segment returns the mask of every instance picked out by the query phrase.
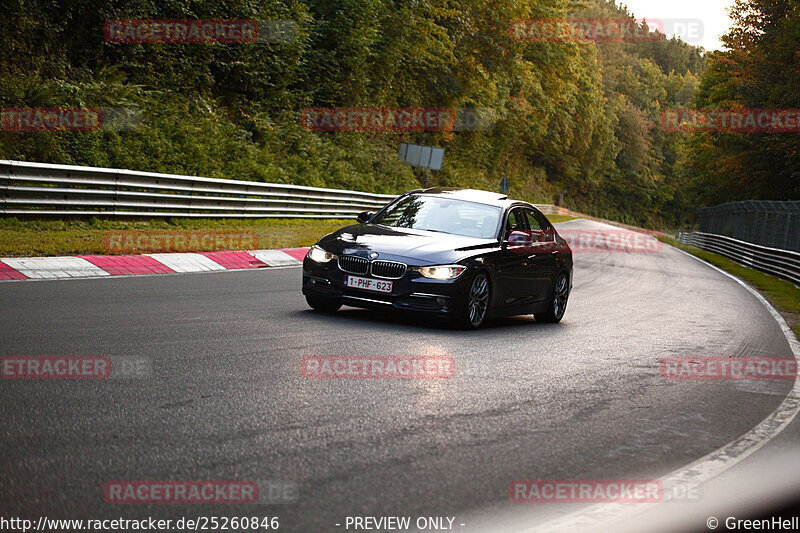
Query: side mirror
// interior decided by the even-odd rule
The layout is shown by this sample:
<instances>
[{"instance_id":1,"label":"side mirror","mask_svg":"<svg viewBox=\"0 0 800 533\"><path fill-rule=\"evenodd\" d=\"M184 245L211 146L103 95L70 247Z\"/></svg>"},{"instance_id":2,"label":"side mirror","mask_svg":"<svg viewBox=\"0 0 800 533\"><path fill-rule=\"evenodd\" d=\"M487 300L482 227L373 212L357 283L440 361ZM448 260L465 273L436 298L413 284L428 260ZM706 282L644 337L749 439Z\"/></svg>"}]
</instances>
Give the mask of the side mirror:
<instances>
[{"instance_id":1,"label":"side mirror","mask_svg":"<svg viewBox=\"0 0 800 533\"><path fill-rule=\"evenodd\" d=\"M509 236L507 241L504 243L507 250L513 253L525 253L532 248L532 237L530 233L523 231L513 231Z\"/></svg>"},{"instance_id":2,"label":"side mirror","mask_svg":"<svg viewBox=\"0 0 800 533\"><path fill-rule=\"evenodd\" d=\"M369 211L366 211L359 213L357 217L357 221L360 223L366 223L371 219L374 214L374 212Z\"/></svg>"}]
</instances>

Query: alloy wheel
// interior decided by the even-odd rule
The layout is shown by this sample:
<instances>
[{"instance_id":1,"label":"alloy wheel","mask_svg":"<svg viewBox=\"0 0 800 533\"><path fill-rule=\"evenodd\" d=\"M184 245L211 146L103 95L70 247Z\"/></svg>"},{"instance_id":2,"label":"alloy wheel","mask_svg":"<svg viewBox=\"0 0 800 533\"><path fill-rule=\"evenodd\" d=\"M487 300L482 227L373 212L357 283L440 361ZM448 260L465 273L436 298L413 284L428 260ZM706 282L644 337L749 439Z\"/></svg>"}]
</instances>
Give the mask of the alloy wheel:
<instances>
[{"instance_id":1,"label":"alloy wheel","mask_svg":"<svg viewBox=\"0 0 800 533\"><path fill-rule=\"evenodd\" d=\"M566 310L569 293L567 277L562 274L557 281L554 289L553 314L556 319L560 320L563 316Z\"/></svg>"},{"instance_id":2,"label":"alloy wheel","mask_svg":"<svg viewBox=\"0 0 800 533\"><path fill-rule=\"evenodd\" d=\"M470 291L468 305L468 310L470 323L474 326L480 325L484 320L488 308L489 298L489 285L488 280L485 274L479 273L473 281Z\"/></svg>"}]
</instances>

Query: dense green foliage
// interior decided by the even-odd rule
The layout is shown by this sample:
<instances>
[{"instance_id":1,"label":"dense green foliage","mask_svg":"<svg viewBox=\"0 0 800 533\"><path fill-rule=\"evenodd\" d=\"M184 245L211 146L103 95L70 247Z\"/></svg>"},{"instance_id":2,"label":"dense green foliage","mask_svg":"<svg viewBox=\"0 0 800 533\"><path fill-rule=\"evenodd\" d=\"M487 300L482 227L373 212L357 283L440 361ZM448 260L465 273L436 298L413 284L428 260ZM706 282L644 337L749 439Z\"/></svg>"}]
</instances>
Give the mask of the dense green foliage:
<instances>
[{"instance_id":1,"label":"dense green foliage","mask_svg":"<svg viewBox=\"0 0 800 533\"><path fill-rule=\"evenodd\" d=\"M641 43L518 42L510 37L509 24L514 19L574 17L633 18L611 0L521 0L238 0L221 5L207 0L160 2L149 0L3 0L0 17L10 22L0 39L0 107L125 106L141 108L145 120L136 131L61 132L0 132L0 158L91 165L396 193L419 185L421 178L396 159L397 143L414 142L446 147L445 168L432 176L432 183L495 189L502 176L510 177L513 195L534 201L560 204L589 213L639 224L678 224L693 215L695 204L681 181L688 164L680 164L683 136L663 133L658 126L661 109L692 105L705 62L699 49L676 40ZM300 111L308 106L406 106L492 109L498 121L490 131L417 133L326 133L301 129ZM294 20L297 30L294 40L245 44L117 44L103 41L103 24L110 19L218 19Z\"/></svg>"},{"instance_id":2,"label":"dense green foliage","mask_svg":"<svg viewBox=\"0 0 800 533\"><path fill-rule=\"evenodd\" d=\"M699 88L697 106L703 108L744 109L800 109L800 2L784 0L736 0L733 11L734 27L723 39L727 50L710 54L707 69ZM701 205L711 205L723 202L749 199L800 200L800 136L796 133L695 133L688 141L686 148L687 181Z\"/></svg>"}]
</instances>

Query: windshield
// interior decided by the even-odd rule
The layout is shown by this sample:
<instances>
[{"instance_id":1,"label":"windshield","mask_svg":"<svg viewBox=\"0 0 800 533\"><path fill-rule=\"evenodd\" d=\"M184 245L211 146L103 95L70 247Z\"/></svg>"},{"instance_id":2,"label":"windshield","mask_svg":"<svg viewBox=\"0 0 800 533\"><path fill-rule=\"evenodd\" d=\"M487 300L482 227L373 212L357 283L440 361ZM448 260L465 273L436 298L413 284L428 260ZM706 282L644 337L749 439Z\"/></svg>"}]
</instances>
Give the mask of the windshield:
<instances>
[{"instance_id":1,"label":"windshield","mask_svg":"<svg viewBox=\"0 0 800 533\"><path fill-rule=\"evenodd\" d=\"M460 200L422 195L411 195L401 199L376 216L371 222L385 226L440 232L461 236L490 239L496 236L502 210L498 207Z\"/></svg>"}]
</instances>

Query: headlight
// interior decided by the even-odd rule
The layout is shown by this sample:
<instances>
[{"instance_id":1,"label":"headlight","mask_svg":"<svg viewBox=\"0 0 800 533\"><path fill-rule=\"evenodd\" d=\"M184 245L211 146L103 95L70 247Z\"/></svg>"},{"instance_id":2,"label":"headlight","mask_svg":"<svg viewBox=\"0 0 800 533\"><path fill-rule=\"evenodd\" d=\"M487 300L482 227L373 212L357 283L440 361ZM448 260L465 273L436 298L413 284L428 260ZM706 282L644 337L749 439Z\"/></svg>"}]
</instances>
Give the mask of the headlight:
<instances>
[{"instance_id":1,"label":"headlight","mask_svg":"<svg viewBox=\"0 0 800 533\"><path fill-rule=\"evenodd\" d=\"M316 245L315 245L310 248L308 253L308 257L312 260L318 263L326 263L332 260L337 258L337 256L331 253Z\"/></svg>"},{"instance_id":2,"label":"headlight","mask_svg":"<svg viewBox=\"0 0 800 533\"><path fill-rule=\"evenodd\" d=\"M456 265L447 265L443 266L420 267L416 270L425 277L440 280L448 280L457 278L466 270L466 266Z\"/></svg>"}]
</instances>

